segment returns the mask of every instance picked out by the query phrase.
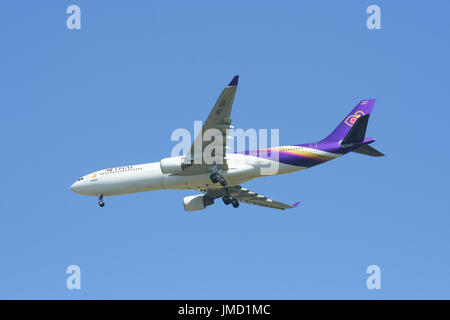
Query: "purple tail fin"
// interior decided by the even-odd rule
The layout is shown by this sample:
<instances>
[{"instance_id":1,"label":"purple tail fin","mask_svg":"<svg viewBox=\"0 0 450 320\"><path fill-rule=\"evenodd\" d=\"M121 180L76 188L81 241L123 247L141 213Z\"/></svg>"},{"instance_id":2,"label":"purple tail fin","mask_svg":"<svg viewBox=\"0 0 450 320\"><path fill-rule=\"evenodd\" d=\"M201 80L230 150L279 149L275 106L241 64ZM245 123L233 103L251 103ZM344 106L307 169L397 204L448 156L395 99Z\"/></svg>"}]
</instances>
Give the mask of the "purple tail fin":
<instances>
[{"instance_id":1,"label":"purple tail fin","mask_svg":"<svg viewBox=\"0 0 450 320\"><path fill-rule=\"evenodd\" d=\"M320 142L337 142L342 140L346 137L350 130L353 126L358 118L365 115L369 115L372 110L375 103L376 99L370 99L366 100L361 100L359 103L346 117L336 128L333 132Z\"/></svg>"}]
</instances>

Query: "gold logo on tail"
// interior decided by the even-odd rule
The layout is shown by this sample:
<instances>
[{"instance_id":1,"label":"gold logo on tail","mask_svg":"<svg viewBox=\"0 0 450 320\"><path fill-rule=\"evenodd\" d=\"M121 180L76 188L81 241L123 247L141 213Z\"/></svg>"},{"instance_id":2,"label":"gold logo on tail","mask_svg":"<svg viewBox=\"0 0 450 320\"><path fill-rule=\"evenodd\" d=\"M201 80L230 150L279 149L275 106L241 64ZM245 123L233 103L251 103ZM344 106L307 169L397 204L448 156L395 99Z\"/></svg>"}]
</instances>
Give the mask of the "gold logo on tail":
<instances>
[{"instance_id":1,"label":"gold logo on tail","mask_svg":"<svg viewBox=\"0 0 450 320\"><path fill-rule=\"evenodd\" d=\"M344 122L349 126L352 127L358 118L366 114L362 111L358 111L353 114L348 116Z\"/></svg>"}]
</instances>

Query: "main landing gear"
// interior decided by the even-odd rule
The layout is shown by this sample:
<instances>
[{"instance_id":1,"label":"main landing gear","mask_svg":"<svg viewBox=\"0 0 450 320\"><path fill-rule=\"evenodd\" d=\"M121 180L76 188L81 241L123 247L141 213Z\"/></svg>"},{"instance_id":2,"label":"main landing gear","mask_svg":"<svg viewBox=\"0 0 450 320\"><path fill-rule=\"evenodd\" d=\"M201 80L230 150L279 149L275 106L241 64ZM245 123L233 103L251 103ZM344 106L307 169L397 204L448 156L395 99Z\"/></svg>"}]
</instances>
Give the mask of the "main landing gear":
<instances>
[{"instance_id":1,"label":"main landing gear","mask_svg":"<svg viewBox=\"0 0 450 320\"><path fill-rule=\"evenodd\" d=\"M233 198L230 195L226 195L222 197L222 199L225 205L226 205L233 204L231 205L235 208L237 208L239 207L239 203L237 199Z\"/></svg>"},{"instance_id":2,"label":"main landing gear","mask_svg":"<svg viewBox=\"0 0 450 320\"><path fill-rule=\"evenodd\" d=\"M213 183L215 183L219 182L223 187L227 186L227 183L225 179L219 172L215 172L210 175L210 178Z\"/></svg>"},{"instance_id":3,"label":"main landing gear","mask_svg":"<svg viewBox=\"0 0 450 320\"><path fill-rule=\"evenodd\" d=\"M104 207L105 203L103 201L103 195L101 194L99 194L97 195L98 199L98 204L100 207Z\"/></svg>"}]
</instances>

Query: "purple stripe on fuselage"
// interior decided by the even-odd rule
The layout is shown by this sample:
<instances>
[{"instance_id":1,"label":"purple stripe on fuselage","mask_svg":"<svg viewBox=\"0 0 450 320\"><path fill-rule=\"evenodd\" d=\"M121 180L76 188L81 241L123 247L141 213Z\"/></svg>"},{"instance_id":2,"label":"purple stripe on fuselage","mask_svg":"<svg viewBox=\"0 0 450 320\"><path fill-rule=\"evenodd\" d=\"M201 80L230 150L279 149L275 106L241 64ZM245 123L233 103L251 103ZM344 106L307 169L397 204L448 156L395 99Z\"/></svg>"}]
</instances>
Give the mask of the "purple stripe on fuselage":
<instances>
[{"instance_id":1,"label":"purple stripe on fuselage","mask_svg":"<svg viewBox=\"0 0 450 320\"><path fill-rule=\"evenodd\" d=\"M305 167L310 167L326 162L326 160L320 159L314 159L310 157L305 156L296 154L281 152L279 154L279 162L296 166Z\"/></svg>"},{"instance_id":2,"label":"purple stripe on fuselage","mask_svg":"<svg viewBox=\"0 0 450 320\"><path fill-rule=\"evenodd\" d=\"M332 159L319 159L304 155L286 151L281 151L266 149L256 149L258 150L253 150L241 152L236 152L239 154L243 154L263 158L282 163L296 166L307 167L311 167L328 161ZM372 138L365 138L362 142L353 144L348 146L341 146L339 142L325 142L321 141L316 143L299 144L294 146L298 146L314 150L324 151L325 152L342 155L352 151L364 144L370 144L376 140Z\"/></svg>"},{"instance_id":3,"label":"purple stripe on fuselage","mask_svg":"<svg viewBox=\"0 0 450 320\"><path fill-rule=\"evenodd\" d=\"M277 161L281 163L297 166L306 167L311 167L324 162L327 160L320 159L316 159L306 156L292 153L288 152L269 150L268 151L265 149L261 150L257 149L259 150L255 150L240 152L242 154L268 159L273 161Z\"/></svg>"}]
</instances>

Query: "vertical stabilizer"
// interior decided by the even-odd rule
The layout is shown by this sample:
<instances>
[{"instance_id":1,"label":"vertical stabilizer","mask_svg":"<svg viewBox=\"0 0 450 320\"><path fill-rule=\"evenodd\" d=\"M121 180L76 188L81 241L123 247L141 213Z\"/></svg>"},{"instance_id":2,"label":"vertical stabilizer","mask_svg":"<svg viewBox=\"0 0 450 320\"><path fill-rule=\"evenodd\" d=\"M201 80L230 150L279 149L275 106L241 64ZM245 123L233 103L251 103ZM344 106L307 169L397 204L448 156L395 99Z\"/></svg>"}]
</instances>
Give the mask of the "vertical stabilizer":
<instances>
[{"instance_id":1,"label":"vertical stabilizer","mask_svg":"<svg viewBox=\"0 0 450 320\"><path fill-rule=\"evenodd\" d=\"M359 118L364 117L365 126L367 126L368 115L370 114L374 106L376 99L370 99L366 100L361 100L359 103L344 119L336 128L333 132L320 142L336 142L341 141L348 135L350 131L356 123ZM361 121L358 121L359 122L361 125ZM365 135L365 128L364 133Z\"/></svg>"}]
</instances>

